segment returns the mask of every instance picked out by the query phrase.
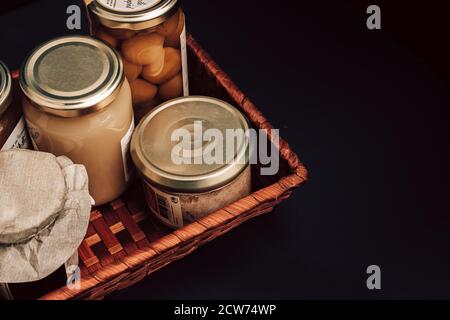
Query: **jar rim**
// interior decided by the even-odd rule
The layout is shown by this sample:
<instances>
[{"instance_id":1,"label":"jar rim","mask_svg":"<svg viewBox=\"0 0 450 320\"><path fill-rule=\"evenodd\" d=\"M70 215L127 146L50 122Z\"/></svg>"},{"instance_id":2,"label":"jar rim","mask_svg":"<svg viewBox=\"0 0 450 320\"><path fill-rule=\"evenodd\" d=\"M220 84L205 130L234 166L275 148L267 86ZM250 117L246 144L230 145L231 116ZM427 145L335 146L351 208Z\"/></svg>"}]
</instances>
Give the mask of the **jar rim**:
<instances>
[{"instance_id":1,"label":"jar rim","mask_svg":"<svg viewBox=\"0 0 450 320\"><path fill-rule=\"evenodd\" d=\"M60 37L49 41L37 47L27 58L22 66L20 76L20 87L32 105L42 111L61 117L75 117L99 111L109 105L117 96L125 79L122 61L118 52L101 41L87 36L75 36ZM83 67L84 69L81 73L79 68Z\"/></svg>"},{"instance_id":2,"label":"jar rim","mask_svg":"<svg viewBox=\"0 0 450 320\"><path fill-rule=\"evenodd\" d=\"M138 31L155 27L165 22L171 17L181 8L178 0L153 0L154 4L141 10L134 10L130 11L120 10L116 10L102 3L102 0L93 0L88 5L89 10L97 16L101 24L107 27L115 29L126 29Z\"/></svg>"}]
</instances>

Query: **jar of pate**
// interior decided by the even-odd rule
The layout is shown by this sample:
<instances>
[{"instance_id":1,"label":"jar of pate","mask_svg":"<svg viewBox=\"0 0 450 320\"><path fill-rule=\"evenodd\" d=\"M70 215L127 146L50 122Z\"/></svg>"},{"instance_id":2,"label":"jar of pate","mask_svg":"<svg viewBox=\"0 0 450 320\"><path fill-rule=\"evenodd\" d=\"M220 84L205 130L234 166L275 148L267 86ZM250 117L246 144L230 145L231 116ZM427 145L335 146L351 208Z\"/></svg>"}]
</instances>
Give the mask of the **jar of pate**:
<instances>
[{"instance_id":1,"label":"jar of pate","mask_svg":"<svg viewBox=\"0 0 450 320\"><path fill-rule=\"evenodd\" d=\"M189 95L186 38L185 16L180 7L178 0L86 0L91 13L94 35L120 51L124 62L125 74L130 83L135 109L142 109L149 110L162 102L175 98Z\"/></svg>"},{"instance_id":2,"label":"jar of pate","mask_svg":"<svg viewBox=\"0 0 450 320\"><path fill-rule=\"evenodd\" d=\"M132 138L131 149L132 158L142 178L147 203L152 213L164 224L173 228L179 228L220 209L250 194L251 190L251 170L249 162L250 146L248 134L249 126L244 116L236 109L227 103L213 98L197 96L192 96L169 101L156 108L141 121Z\"/></svg>"},{"instance_id":3,"label":"jar of pate","mask_svg":"<svg viewBox=\"0 0 450 320\"><path fill-rule=\"evenodd\" d=\"M66 156L76 163L82 164L86 167L89 177L89 191L98 206L118 198L126 189L132 173L131 159L129 155L129 146L134 126L130 87L124 76L123 65L118 53L101 41L85 36L68 36L49 41L33 51L23 65L21 70L20 85L24 94L23 108L29 133L36 150L48 152L58 156Z\"/></svg>"},{"instance_id":4,"label":"jar of pate","mask_svg":"<svg viewBox=\"0 0 450 320\"><path fill-rule=\"evenodd\" d=\"M9 71L5 64L0 61L0 151L19 148L27 149L31 146L24 120L22 116L22 111L20 106L20 102L16 98L16 86L14 85Z\"/></svg>"}]
</instances>

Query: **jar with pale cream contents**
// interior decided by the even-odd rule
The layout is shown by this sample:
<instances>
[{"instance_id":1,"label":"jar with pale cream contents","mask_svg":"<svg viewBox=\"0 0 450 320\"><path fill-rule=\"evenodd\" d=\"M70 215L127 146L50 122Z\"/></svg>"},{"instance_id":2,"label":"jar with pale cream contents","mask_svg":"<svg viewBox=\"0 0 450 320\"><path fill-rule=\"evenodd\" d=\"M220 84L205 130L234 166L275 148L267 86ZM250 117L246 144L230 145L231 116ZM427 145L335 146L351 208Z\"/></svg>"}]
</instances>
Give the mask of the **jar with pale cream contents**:
<instances>
[{"instance_id":1,"label":"jar with pale cream contents","mask_svg":"<svg viewBox=\"0 0 450 320\"><path fill-rule=\"evenodd\" d=\"M85 0L93 17L93 34L120 51L124 62L125 73L131 87L133 102L135 109L144 109L149 110L162 102L189 94L186 43L186 37L185 16L179 5L178 0L119 0L115 1L103 0Z\"/></svg>"},{"instance_id":2,"label":"jar with pale cream contents","mask_svg":"<svg viewBox=\"0 0 450 320\"><path fill-rule=\"evenodd\" d=\"M37 150L51 153L57 156L66 156L76 163L85 165L89 176L89 191L98 206L116 199L125 191L132 173L132 169L129 153L129 146L134 127L134 121L129 82L124 78L123 64L118 53L101 41L86 36L68 36L49 41L36 49L25 62L21 71L20 85L24 94L23 109L31 139Z\"/></svg>"}]
</instances>

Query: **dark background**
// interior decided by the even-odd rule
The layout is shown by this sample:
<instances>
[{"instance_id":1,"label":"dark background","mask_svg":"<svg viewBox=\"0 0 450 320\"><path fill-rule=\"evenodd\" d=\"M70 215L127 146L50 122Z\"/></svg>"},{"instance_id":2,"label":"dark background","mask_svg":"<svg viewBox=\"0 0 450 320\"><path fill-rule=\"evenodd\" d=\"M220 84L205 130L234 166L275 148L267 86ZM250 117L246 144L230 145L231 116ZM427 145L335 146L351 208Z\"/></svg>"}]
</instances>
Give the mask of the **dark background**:
<instances>
[{"instance_id":1,"label":"dark background","mask_svg":"<svg viewBox=\"0 0 450 320\"><path fill-rule=\"evenodd\" d=\"M262 111L299 155L310 171L311 180L271 214L250 222L183 259L164 268L134 287L110 296L111 299L329 299L450 298L450 268L449 151L450 79L448 35L449 7L444 2L378 1L369 2L361 0L268 2L244 0L215 1L207 0L184 0L184 4L190 32ZM71 0L40 0L11 11L6 10L0 17L1 58L12 68L17 68L28 51L44 40L68 32L65 27L67 5L82 2ZM371 31L366 28L366 9L369 4L378 4L382 11L382 31ZM366 287L366 268L374 263L382 268L382 291L369 291Z\"/></svg>"}]
</instances>

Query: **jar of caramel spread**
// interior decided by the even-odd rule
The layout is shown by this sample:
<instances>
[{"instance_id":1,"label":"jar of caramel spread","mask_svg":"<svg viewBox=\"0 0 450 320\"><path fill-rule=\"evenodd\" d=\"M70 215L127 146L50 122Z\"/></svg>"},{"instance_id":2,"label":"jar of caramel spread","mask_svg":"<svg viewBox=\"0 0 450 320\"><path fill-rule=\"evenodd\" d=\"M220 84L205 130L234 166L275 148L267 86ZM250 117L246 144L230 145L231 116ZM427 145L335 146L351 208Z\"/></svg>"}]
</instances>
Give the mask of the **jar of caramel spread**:
<instances>
[{"instance_id":1,"label":"jar of caramel spread","mask_svg":"<svg viewBox=\"0 0 450 320\"><path fill-rule=\"evenodd\" d=\"M26 149L31 147L27 131L21 110L20 103L16 97L17 89L13 82L8 68L0 60L0 151L5 150L20 148Z\"/></svg>"},{"instance_id":2,"label":"jar of caramel spread","mask_svg":"<svg viewBox=\"0 0 450 320\"><path fill-rule=\"evenodd\" d=\"M163 102L177 97L189 95L186 44L186 37L185 16L179 5L178 0L86 0L93 18L94 35L120 51L124 64L125 74L130 84L135 109L141 109L145 107L149 110Z\"/></svg>"},{"instance_id":3,"label":"jar of caramel spread","mask_svg":"<svg viewBox=\"0 0 450 320\"><path fill-rule=\"evenodd\" d=\"M97 205L105 204L117 198L125 191L132 173L132 167L129 155L129 147L134 126L134 122L130 86L124 75L123 65L119 53L101 41L86 36L68 36L49 41L34 50L23 65L21 72L20 85L24 94L23 109L31 138L36 150L52 153L57 156L66 156L74 162L85 166L89 176L89 190Z\"/></svg>"}]
</instances>

